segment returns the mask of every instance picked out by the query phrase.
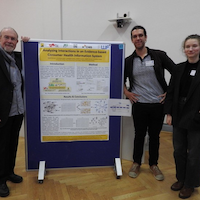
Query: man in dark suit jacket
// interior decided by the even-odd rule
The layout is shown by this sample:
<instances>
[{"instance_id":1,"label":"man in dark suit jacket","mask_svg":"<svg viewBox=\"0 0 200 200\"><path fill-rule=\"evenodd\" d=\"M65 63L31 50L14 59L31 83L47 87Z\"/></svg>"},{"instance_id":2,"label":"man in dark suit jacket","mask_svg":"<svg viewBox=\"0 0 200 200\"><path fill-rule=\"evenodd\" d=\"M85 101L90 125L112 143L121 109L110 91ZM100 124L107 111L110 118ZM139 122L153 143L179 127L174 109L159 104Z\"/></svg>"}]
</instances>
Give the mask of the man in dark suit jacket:
<instances>
[{"instance_id":1,"label":"man in dark suit jacket","mask_svg":"<svg viewBox=\"0 0 200 200\"><path fill-rule=\"evenodd\" d=\"M9 195L9 189L7 186L6 181L8 180L15 183L19 183L23 181L22 177L15 174L14 171L16 155L18 143L19 132L22 124L23 118L24 109L22 95L22 80L21 71L22 67L21 52L13 52L18 42L18 33L12 28L8 27L1 30L0 35L0 196L5 197ZM24 40L28 40L26 37Z\"/></svg>"}]
</instances>

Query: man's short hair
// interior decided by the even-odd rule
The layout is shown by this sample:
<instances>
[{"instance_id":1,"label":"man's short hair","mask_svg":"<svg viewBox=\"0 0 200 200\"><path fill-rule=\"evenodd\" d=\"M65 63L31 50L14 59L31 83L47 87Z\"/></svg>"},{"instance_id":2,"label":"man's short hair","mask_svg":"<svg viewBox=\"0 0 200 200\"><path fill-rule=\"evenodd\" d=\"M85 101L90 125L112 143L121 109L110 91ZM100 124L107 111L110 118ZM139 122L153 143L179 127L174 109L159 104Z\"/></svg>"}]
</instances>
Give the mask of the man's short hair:
<instances>
[{"instance_id":1,"label":"man's short hair","mask_svg":"<svg viewBox=\"0 0 200 200\"><path fill-rule=\"evenodd\" d=\"M0 38L2 35L2 31L6 30L7 29L13 30L16 34L17 36L17 40L18 38L18 34L15 30L14 28L10 27L4 27L0 32Z\"/></svg>"},{"instance_id":2,"label":"man's short hair","mask_svg":"<svg viewBox=\"0 0 200 200\"><path fill-rule=\"evenodd\" d=\"M131 39L132 37L132 32L133 30L142 29L146 38L147 34L146 29L142 26L138 25L134 27L133 27L131 31Z\"/></svg>"}]
</instances>

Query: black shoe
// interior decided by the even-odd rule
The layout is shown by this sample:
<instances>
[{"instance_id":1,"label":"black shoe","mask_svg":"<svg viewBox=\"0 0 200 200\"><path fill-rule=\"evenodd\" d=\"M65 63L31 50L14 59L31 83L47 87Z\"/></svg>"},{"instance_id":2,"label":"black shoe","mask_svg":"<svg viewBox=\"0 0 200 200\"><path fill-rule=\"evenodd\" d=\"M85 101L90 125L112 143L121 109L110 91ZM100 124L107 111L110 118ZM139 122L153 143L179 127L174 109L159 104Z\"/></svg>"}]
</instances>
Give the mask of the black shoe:
<instances>
[{"instance_id":1,"label":"black shoe","mask_svg":"<svg viewBox=\"0 0 200 200\"><path fill-rule=\"evenodd\" d=\"M185 199L190 197L194 191L194 188L190 188L184 187L180 190L179 196L180 198Z\"/></svg>"},{"instance_id":2,"label":"black shoe","mask_svg":"<svg viewBox=\"0 0 200 200\"><path fill-rule=\"evenodd\" d=\"M179 191L180 190L183 188L184 184L183 182L178 181L176 182L171 186L171 190L175 191Z\"/></svg>"},{"instance_id":3,"label":"black shoe","mask_svg":"<svg viewBox=\"0 0 200 200\"><path fill-rule=\"evenodd\" d=\"M8 188L6 183L1 183L0 186L0 197L7 197L9 194L9 188Z\"/></svg>"},{"instance_id":4,"label":"black shoe","mask_svg":"<svg viewBox=\"0 0 200 200\"><path fill-rule=\"evenodd\" d=\"M10 174L12 175L9 175L7 180L8 180L14 183L20 183L24 180L23 179L21 176L14 174Z\"/></svg>"}]
</instances>

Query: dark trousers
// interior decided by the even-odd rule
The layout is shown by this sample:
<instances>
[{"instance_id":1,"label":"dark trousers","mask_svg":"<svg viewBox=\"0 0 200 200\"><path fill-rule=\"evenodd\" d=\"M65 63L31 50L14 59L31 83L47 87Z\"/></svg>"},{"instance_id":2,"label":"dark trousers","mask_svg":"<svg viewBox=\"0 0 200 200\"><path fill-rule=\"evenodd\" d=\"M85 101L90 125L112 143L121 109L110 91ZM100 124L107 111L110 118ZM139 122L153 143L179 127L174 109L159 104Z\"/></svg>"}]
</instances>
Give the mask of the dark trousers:
<instances>
[{"instance_id":1,"label":"dark trousers","mask_svg":"<svg viewBox=\"0 0 200 200\"><path fill-rule=\"evenodd\" d=\"M16 155L18 144L19 134L23 119L23 115L16 115L18 116L9 117L6 123L3 127L0 128L0 183L2 183L6 181L8 175L14 173L14 169L15 165Z\"/></svg>"},{"instance_id":2,"label":"dark trousers","mask_svg":"<svg viewBox=\"0 0 200 200\"><path fill-rule=\"evenodd\" d=\"M133 158L134 162L136 162L141 165L141 161L143 153L144 141L145 137L148 131L149 139L149 164L150 166L159 164L158 163L159 151L159 146L160 144L159 139L159 135L162 128L164 118L163 109L163 104L157 103L153 104L147 103L137 103L133 104L133 118L135 130L134 147L133 154Z\"/></svg>"},{"instance_id":3,"label":"dark trousers","mask_svg":"<svg viewBox=\"0 0 200 200\"><path fill-rule=\"evenodd\" d=\"M183 182L186 187L192 187L192 188L200 186L200 131L190 131L186 129L175 127L173 127L173 138L174 152L174 156L176 167L176 174L177 180Z\"/></svg>"}]
</instances>

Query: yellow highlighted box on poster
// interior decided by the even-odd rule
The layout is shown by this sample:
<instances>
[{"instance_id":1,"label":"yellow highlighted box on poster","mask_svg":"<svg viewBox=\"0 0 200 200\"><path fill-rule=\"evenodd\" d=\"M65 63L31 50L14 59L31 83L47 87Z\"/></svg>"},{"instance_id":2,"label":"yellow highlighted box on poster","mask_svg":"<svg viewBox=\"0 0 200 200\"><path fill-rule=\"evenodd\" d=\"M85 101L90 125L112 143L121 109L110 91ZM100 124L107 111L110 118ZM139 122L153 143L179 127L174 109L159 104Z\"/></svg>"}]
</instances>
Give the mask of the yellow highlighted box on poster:
<instances>
[{"instance_id":1,"label":"yellow highlighted box on poster","mask_svg":"<svg viewBox=\"0 0 200 200\"><path fill-rule=\"evenodd\" d=\"M106 135L86 135L80 136L80 135L78 136L42 136L42 141L45 142L63 141L88 141L103 140L108 140L108 137L110 136Z\"/></svg>"},{"instance_id":2,"label":"yellow highlighted box on poster","mask_svg":"<svg viewBox=\"0 0 200 200\"><path fill-rule=\"evenodd\" d=\"M109 62L109 50L93 49L70 49L52 48L40 48L40 61L53 61L72 62Z\"/></svg>"}]
</instances>

